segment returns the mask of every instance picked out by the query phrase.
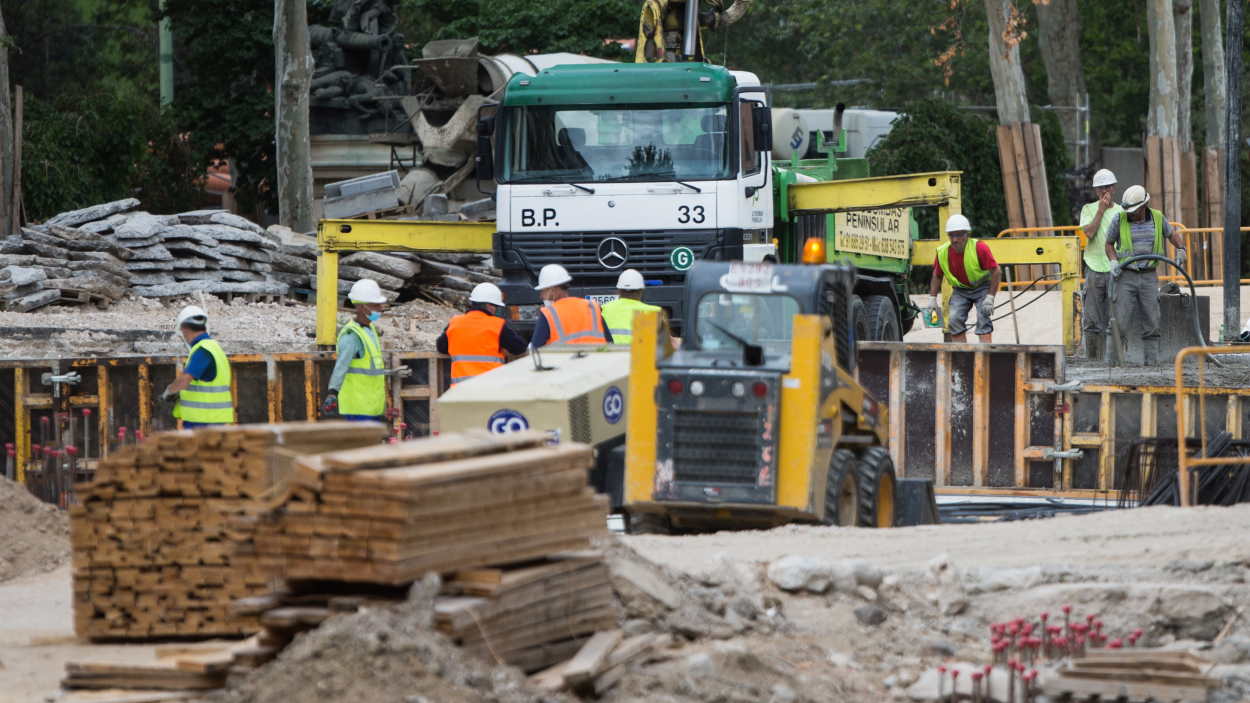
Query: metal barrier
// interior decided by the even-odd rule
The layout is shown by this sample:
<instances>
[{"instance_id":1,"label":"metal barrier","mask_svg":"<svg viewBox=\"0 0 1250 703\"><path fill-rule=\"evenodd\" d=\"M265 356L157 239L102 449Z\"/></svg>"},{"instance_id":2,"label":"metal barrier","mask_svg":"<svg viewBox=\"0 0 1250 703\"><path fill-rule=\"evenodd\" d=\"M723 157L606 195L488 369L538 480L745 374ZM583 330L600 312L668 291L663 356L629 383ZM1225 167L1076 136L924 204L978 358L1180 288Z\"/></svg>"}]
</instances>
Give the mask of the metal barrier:
<instances>
[{"instance_id":1,"label":"metal barrier","mask_svg":"<svg viewBox=\"0 0 1250 703\"><path fill-rule=\"evenodd\" d=\"M1231 355L1250 355L1250 347L1223 346L1219 347L1188 347L1178 353L1175 360L1175 399L1177 408L1176 419L1178 450L1178 483L1182 507L1195 504L1195 488L1192 484L1192 470L1202 467L1237 465L1250 465L1250 457L1206 457L1212 427L1209 421L1213 414L1208 414L1209 399L1223 394L1227 390L1207 386L1206 364L1208 356ZM1225 429L1236 439L1241 439L1244 420L1241 396L1228 395L1224 419ZM1185 384L1185 362L1190 357L1196 357L1198 386L1190 387ZM1190 456L1185 445L1196 425L1200 450L1197 456ZM1196 407L1191 396L1197 396Z\"/></svg>"},{"instance_id":2,"label":"metal barrier","mask_svg":"<svg viewBox=\"0 0 1250 703\"><path fill-rule=\"evenodd\" d=\"M185 358L168 356L127 356L115 357L0 361L0 441L11 446L15 478L22 482L36 457L32 446L60 448L75 446L77 463L89 470L118 443L120 428L126 428L126 440L174 427L173 419L154 416L155 401L163 387L174 379ZM231 389L239 423L318 420L321 397L336 359L332 352L229 355L233 370ZM432 352L386 352L389 367L404 365L412 369L410 378L388 378L391 406L399 410L392 423L397 434L419 436L438 431L437 403L430 402L447 387L449 359Z\"/></svg>"}]
</instances>

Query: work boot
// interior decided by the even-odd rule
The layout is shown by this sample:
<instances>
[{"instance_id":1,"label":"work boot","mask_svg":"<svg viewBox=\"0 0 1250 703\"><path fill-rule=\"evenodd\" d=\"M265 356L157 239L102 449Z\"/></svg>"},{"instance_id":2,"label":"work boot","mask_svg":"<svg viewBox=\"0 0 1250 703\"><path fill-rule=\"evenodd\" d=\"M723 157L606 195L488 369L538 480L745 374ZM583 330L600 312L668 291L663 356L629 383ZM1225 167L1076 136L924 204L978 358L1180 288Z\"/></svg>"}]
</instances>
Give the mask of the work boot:
<instances>
[{"instance_id":1,"label":"work boot","mask_svg":"<svg viewBox=\"0 0 1250 703\"><path fill-rule=\"evenodd\" d=\"M1159 361L1159 354L1160 342L1156 339L1144 340L1143 347L1143 364L1148 367L1157 366Z\"/></svg>"},{"instance_id":2,"label":"work boot","mask_svg":"<svg viewBox=\"0 0 1250 703\"><path fill-rule=\"evenodd\" d=\"M1085 342L1087 359L1091 361L1100 362L1104 361L1104 348L1105 336L1095 332L1091 332L1086 335Z\"/></svg>"}]
</instances>

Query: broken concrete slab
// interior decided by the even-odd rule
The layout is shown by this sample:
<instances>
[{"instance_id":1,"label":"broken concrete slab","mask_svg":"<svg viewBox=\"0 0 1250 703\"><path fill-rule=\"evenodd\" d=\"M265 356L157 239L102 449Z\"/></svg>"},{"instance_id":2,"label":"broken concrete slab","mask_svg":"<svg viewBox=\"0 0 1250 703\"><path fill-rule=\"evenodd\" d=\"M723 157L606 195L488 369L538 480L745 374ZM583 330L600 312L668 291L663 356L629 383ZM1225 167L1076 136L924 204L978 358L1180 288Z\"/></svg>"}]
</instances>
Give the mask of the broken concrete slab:
<instances>
[{"instance_id":1,"label":"broken concrete slab","mask_svg":"<svg viewBox=\"0 0 1250 703\"><path fill-rule=\"evenodd\" d=\"M163 261L173 261L175 257L166 247L160 244L156 244L151 246L132 249L132 260Z\"/></svg>"},{"instance_id":2,"label":"broken concrete slab","mask_svg":"<svg viewBox=\"0 0 1250 703\"><path fill-rule=\"evenodd\" d=\"M178 213L175 216L180 224L189 225L210 224L214 216L221 214L228 214L228 211L217 208L203 209Z\"/></svg>"},{"instance_id":3,"label":"broken concrete slab","mask_svg":"<svg viewBox=\"0 0 1250 703\"><path fill-rule=\"evenodd\" d=\"M367 269L405 280L411 278L421 271L421 267L419 263L377 252L367 251L353 253L340 258L340 266L352 266ZM315 271L315 262L311 262L313 267L307 271L311 273Z\"/></svg>"},{"instance_id":4,"label":"broken concrete slab","mask_svg":"<svg viewBox=\"0 0 1250 703\"><path fill-rule=\"evenodd\" d=\"M217 293L251 293L265 295L286 295L290 290L285 284L274 282L218 282L201 280L158 286L148 286L134 287L133 292L137 295L143 297L170 297L190 294L198 292Z\"/></svg>"},{"instance_id":5,"label":"broken concrete slab","mask_svg":"<svg viewBox=\"0 0 1250 703\"><path fill-rule=\"evenodd\" d=\"M406 205L414 205L420 203L431 193L437 189L442 180L434 171L424 168L415 168L407 173L401 181L399 191L399 200Z\"/></svg>"},{"instance_id":6,"label":"broken concrete slab","mask_svg":"<svg viewBox=\"0 0 1250 703\"><path fill-rule=\"evenodd\" d=\"M222 242L218 244L217 251L220 255L240 258L263 263L270 263L270 254L266 251L254 249L250 247Z\"/></svg>"},{"instance_id":7,"label":"broken concrete slab","mask_svg":"<svg viewBox=\"0 0 1250 703\"><path fill-rule=\"evenodd\" d=\"M192 228L209 236L220 242L233 242L239 244L247 244L262 248L277 248L270 240L257 233L219 224L205 224L203 225L191 225Z\"/></svg>"},{"instance_id":8,"label":"broken concrete slab","mask_svg":"<svg viewBox=\"0 0 1250 703\"><path fill-rule=\"evenodd\" d=\"M311 260L303 257L293 256L278 251L271 254L272 264L275 270L288 273L293 273L306 275L315 273L316 268L316 264L315 260ZM339 261L344 262L349 257L345 257Z\"/></svg>"},{"instance_id":9,"label":"broken concrete slab","mask_svg":"<svg viewBox=\"0 0 1250 703\"><path fill-rule=\"evenodd\" d=\"M129 250L135 249L162 243L163 241L159 234L157 234L141 239L115 239L115 243L120 247Z\"/></svg>"},{"instance_id":10,"label":"broken concrete slab","mask_svg":"<svg viewBox=\"0 0 1250 703\"><path fill-rule=\"evenodd\" d=\"M304 289L311 289L310 274L296 273L292 273L276 271L269 274L269 279L283 283L293 288Z\"/></svg>"},{"instance_id":11,"label":"broken concrete slab","mask_svg":"<svg viewBox=\"0 0 1250 703\"><path fill-rule=\"evenodd\" d=\"M168 273L160 272L132 272L130 278L131 284L137 286L152 286L170 284L175 283L175 278Z\"/></svg>"},{"instance_id":12,"label":"broken concrete slab","mask_svg":"<svg viewBox=\"0 0 1250 703\"><path fill-rule=\"evenodd\" d=\"M170 252L180 257L186 256L199 257L205 260L220 263L223 258L223 254L219 253L217 245L205 245L182 239L171 240L165 239L165 246Z\"/></svg>"},{"instance_id":13,"label":"broken concrete slab","mask_svg":"<svg viewBox=\"0 0 1250 703\"><path fill-rule=\"evenodd\" d=\"M39 282L47 279L47 274L44 269L31 267L7 266L0 270L0 281L15 287L27 285Z\"/></svg>"},{"instance_id":14,"label":"broken concrete slab","mask_svg":"<svg viewBox=\"0 0 1250 703\"><path fill-rule=\"evenodd\" d=\"M138 239L142 240L159 235L162 230L177 224L177 218L173 216L165 216L155 215L145 212L138 212L128 214L126 222L114 229L113 236L119 240Z\"/></svg>"},{"instance_id":15,"label":"broken concrete slab","mask_svg":"<svg viewBox=\"0 0 1250 703\"><path fill-rule=\"evenodd\" d=\"M460 206L458 212L467 219L476 220L493 219L496 212L496 204L493 198L484 198L468 202Z\"/></svg>"},{"instance_id":16,"label":"broken concrete slab","mask_svg":"<svg viewBox=\"0 0 1250 703\"><path fill-rule=\"evenodd\" d=\"M174 240L179 241L187 241L204 246L212 247L217 245L217 240L213 237L191 225L180 224L168 227L161 231L162 238L166 241Z\"/></svg>"},{"instance_id":17,"label":"broken concrete slab","mask_svg":"<svg viewBox=\"0 0 1250 703\"><path fill-rule=\"evenodd\" d=\"M403 288L406 283L405 279L354 266L339 266L339 275L342 280L356 281L367 278L374 280L381 288L396 290Z\"/></svg>"},{"instance_id":18,"label":"broken concrete slab","mask_svg":"<svg viewBox=\"0 0 1250 703\"><path fill-rule=\"evenodd\" d=\"M61 213L46 221L45 224L67 226L71 227L102 219L118 213L130 211L138 207L140 203L136 198L127 198L121 200L105 203L67 212Z\"/></svg>"},{"instance_id":19,"label":"broken concrete slab","mask_svg":"<svg viewBox=\"0 0 1250 703\"><path fill-rule=\"evenodd\" d=\"M118 213L97 221L85 223L79 226L79 229L95 234L102 235L112 232L117 227L128 221L128 214L124 213Z\"/></svg>"},{"instance_id":20,"label":"broken concrete slab","mask_svg":"<svg viewBox=\"0 0 1250 703\"><path fill-rule=\"evenodd\" d=\"M257 234L262 234L265 230L255 223L241 216L228 212L223 211L215 214L209 218L211 224L217 224L244 230Z\"/></svg>"},{"instance_id":21,"label":"broken concrete slab","mask_svg":"<svg viewBox=\"0 0 1250 703\"><path fill-rule=\"evenodd\" d=\"M56 289L51 289L47 290L41 290L12 301L6 304L6 309L15 312L28 312L53 303L59 300L61 296L60 290Z\"/></svg>"},{"instance_id":22,"label":"broken concrete slab","mask_svg":"<svg viewBox=\"0 0 1250 703\"><path fill-rule=\"evenodd\" d=\"M173 261L132 261L126 263L126 269L131 272L158 271L170 271L174 269L175 265ZM187 260L183 259L178 262L179 266L184 266Z\"/></svg>"},{"instance_id":23,"label":"broken concrete slab","mask_svg":"<svg viewBox=\"0 0 1250 703\"><path fill-rule=\"evenodd\" d=\"M265 274L251 271L239 270L224 270L219 273L222 280L227 281L247 282L248 281L264 281L269 280Z\"/></svg>"}]
</instances>

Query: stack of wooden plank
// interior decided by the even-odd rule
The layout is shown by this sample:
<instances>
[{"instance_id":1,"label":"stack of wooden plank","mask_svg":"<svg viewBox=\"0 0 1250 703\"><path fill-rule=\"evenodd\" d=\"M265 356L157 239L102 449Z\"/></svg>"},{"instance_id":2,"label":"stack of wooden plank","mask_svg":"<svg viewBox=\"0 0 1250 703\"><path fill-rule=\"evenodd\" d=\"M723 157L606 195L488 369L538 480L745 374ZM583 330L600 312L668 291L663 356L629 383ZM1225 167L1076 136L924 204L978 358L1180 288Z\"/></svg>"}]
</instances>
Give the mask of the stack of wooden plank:
<instances>
[{"instance_id":1,"label":"stack of wooden plank","mask_svg":"<svg viewBox=\"0 0 1250 703\"><path fill-rule=\"evenodd\" d=\"M509 568L476 569L457 573L446 585L446 592L463 594L440 597L435 604L435 626L469 651L487 659L498 659L528 671L535 671L572 656L595 631L615 627L617 619L608 569L601 555L580 553L557 557L537 563Z\"/></svg>"},{"instance_id":2,"label":"stack of wooden plank","mask_svg":"<svg viewBox=\"0 0 1250 703\"><path fill-rule=\"evenodd\" d=\"M1052 696L1070 696L1072 700L1103 700L1201 702L1208 700L1208 691L1223 685L1220 680L1205 675L1211 664L1187 651L1139 649L1094 650L1073 661L1042 683L1043 693Z\"/></svg>"},{"instance_id":3,"label":"stack of wooden plank","mask_svg":"<svg viewBox=\"0 0 1250 703\"><path fill-rule=\"evenodd\" d=\"M1009 227L1047 227L1053 224L1048 188L1048 182L1039 124L1031 123L1014 123L1007 125L998 125L997 140ZM1012 267L1018 280L1031 281L1046 272L1046 265ZM1039 231L1024 236L1053 236L1053 231ZM982 237L990 238L997 233L983 232Z\"/></svg>"},{"instance_id":4,"label":"stack of wooden plank","mask_svg":"<svg viewBox=\"0 0 1250 703\"><path fill-rule=\"evenodd\" d=\"M386 435L386 428L378 424L341 422L237 426L158 434L134 445L121 447L100 462L93 480L76 488L82 503L71 510L71 540L73 551L75 627L78 635L94 639L113 639L240 634L258 629L257 619L232 614L228 608L234 599L265 592L271 583L250 555L250 534L236 518L264 507L260 500L276 490L282 481L281 463L271 451L281 446L290 449L374 445Z\"/></svg>"},{"instance_id":5,"label":"stack of wooden plank","mask_svg":"<svg viewBox=\"0 0 1250 703\"><path fill-rule=\"evenodd\" d=\"M606 534L607 497L597 496L585 485L593 453L589 446L573 443L547 447L545 434L536 432L498 435L483 432L445 435L393 445L328 453L297 460L290 499L259 521L254 542L262 566L269 574L286 579L321 579L398 585L415 581L428 572L445 573L479 566L515 563L565 551L589 548L591 537Z\"/></svg>"}]
</instances>

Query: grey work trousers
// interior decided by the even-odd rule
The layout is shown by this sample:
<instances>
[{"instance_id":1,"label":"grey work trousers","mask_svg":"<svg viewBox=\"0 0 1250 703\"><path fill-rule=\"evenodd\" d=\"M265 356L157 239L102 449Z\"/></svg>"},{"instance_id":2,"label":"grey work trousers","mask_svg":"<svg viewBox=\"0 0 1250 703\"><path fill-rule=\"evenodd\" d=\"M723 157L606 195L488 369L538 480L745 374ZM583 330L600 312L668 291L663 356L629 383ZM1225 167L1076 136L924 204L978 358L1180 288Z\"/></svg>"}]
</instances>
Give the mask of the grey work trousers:
<instances>
[{"instance_id":1,"label":"grey work trousers","mask_svg":"<svg viewBox=\"0 0 1250 703\"><path fill-rule=\"evenodd\" d=\"M1160 308L1158 298L1158 278L1155 270L1137 271L1124 269L1115 283L1114 300L1116 321L1122 335L1126 336L1131 321L1136 320L1142 325L1142 340L1156 340L1160 338Z\"/></svg>"},{"instance_id":2,"label":"grey work trousers","mask_svg":"<svg viewBox=\"0 0 1250 703\"><path fill-rule=\"evenodd\" d=\"M1082 297L1083 303L1083 319L1082 328L1084 338L1106 334L1110 312L1108 297L1109 272L1097 272L1087 267L1085 273L1085 284Z\"/></svg>"}]
</instances>

